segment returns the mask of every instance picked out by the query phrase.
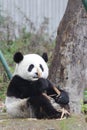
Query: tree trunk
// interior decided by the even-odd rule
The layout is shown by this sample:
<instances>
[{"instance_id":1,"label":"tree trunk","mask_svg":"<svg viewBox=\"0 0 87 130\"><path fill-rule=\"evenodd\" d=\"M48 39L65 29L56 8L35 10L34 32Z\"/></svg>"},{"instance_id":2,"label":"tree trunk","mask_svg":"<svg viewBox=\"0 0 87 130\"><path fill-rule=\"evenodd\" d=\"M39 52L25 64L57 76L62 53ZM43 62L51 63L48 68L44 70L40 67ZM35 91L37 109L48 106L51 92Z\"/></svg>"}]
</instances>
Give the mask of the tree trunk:
<instances>
[{"instance_id":1,"label":"tree trunk","mask_svg":"<svg viewBox=\"0 0 87 130\"><path fill-rule=\"evenodd\" d=\"M87 88L87 14L81 0L69 0L68 3L65 13L65 14L59 26L57 33L56 44L53 55L52 63L50 67L50 74L49 79L55 83L57 85L59 85L63 87L69 92L70 100L70 106L71 112L78 113L82 112L81 111L81 101L83 98L83 94L84 88Z\"/></svg>"}]
</instances>

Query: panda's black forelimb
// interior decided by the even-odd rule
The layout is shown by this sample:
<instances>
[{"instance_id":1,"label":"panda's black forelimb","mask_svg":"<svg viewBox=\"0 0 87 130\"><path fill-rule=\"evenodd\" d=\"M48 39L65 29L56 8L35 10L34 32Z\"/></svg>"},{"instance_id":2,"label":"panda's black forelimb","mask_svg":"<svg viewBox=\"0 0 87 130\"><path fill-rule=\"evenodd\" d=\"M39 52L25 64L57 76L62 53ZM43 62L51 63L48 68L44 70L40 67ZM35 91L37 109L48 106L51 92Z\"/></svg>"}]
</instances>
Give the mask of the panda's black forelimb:
<instances>
[{"instance_id":1,"label":"panda's black forelimb","mask_svg":"<svg viewBox=\"0 0 87 130\"><path fill-rule=\"evenodd\" d=\"M58 104L62 104L65 105L69 103L69 96L67 92L63 90L56 87L56 90L57 88L60 93L59 96L57 92L56 94L56 91L52 88L54 87L52 83L48 80L46 79L40 78L39 80L38 78L39 90L41 92L45 92L43 91L47 92L47 96L48 94L49 96L53 94L55 94L54 98L55 100Z\"/></svg>"}]
</instances>

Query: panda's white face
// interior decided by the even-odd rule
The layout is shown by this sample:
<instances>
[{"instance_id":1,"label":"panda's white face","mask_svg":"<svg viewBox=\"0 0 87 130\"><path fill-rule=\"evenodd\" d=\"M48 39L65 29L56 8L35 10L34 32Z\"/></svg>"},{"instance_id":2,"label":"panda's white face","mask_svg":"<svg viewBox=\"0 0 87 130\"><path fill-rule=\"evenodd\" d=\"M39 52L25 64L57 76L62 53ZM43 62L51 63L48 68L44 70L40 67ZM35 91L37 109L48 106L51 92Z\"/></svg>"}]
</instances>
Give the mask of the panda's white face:
<instances>
[{"instance_id":1,"label":"panda's white face","mask_svg":"<svg viewBox=\"0 0 87 130\"><path fill-rule=\"evenodd\" d=\"M16 65L16 66L15 70L14 75L18 75L24 79L32 81L37 80L40 78L45 78L45 80L48 76L49 71L48 68L47 64L42 57L36 54L27 54L29 55L25 55L22 61Z\"/></svg>"}]
</instances>

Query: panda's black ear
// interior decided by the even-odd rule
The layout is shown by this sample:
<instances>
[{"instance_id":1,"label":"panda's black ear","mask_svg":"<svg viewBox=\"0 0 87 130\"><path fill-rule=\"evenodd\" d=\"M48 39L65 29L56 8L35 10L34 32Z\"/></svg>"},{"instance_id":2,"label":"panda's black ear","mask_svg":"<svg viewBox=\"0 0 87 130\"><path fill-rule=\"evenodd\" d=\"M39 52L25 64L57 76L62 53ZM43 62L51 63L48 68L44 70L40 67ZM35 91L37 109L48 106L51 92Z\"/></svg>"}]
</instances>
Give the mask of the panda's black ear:
<instances>
[{"instance_id":1,"label":"panda's black ear","mask_svg":"<svg viewBox=\"0 0 87 130\"><path fill-rule=\"evenodd\" d=\"M48 62L48 57L47 53L44 52L42 56L42 58L46 61L44 62Z\"/></svg>"},{"instance_id":2,"label":"panda's black ear","mask_svg":"<svg viewBox=\"0 0 87 130\"><path fill-rule=\"evenodd\" d=\"M23 54L21 52L17 52L15 53L13 58L16 63L20 63L23 59Z\"/></svg>"}]
</instances>

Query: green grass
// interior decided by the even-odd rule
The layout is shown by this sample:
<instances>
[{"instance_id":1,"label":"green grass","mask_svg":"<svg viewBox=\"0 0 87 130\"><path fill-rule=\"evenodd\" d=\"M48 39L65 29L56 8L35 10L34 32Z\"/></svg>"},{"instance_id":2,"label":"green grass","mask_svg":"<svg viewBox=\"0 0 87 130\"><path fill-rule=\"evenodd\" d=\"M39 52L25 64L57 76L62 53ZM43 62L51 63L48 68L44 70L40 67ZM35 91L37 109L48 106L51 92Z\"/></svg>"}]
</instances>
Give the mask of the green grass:
<instances>
[{"instance_id":1,"label":"green grass","mask_svg":"<svg viewBox=\"0 0 87 130\"><path fill-rule=\"evenodd\" d=\"M85 98L81 102L82 108L82 112L86 114L87 114L87 104L84 104L84 102L82 102L85 101L87 102L87 89L84 90L84 94L83 98Z\"/></svg>"},{"instance_id":2,"label":"green grass","mask_svg":"<svg viewBox=\"0 0 87 130\"><path fill-rule=\"evenodd\" d=\"M9 83L0 83L0 101L4 101L6 96L6 92L8 84Z\"/></svg>"}]
</instances>

